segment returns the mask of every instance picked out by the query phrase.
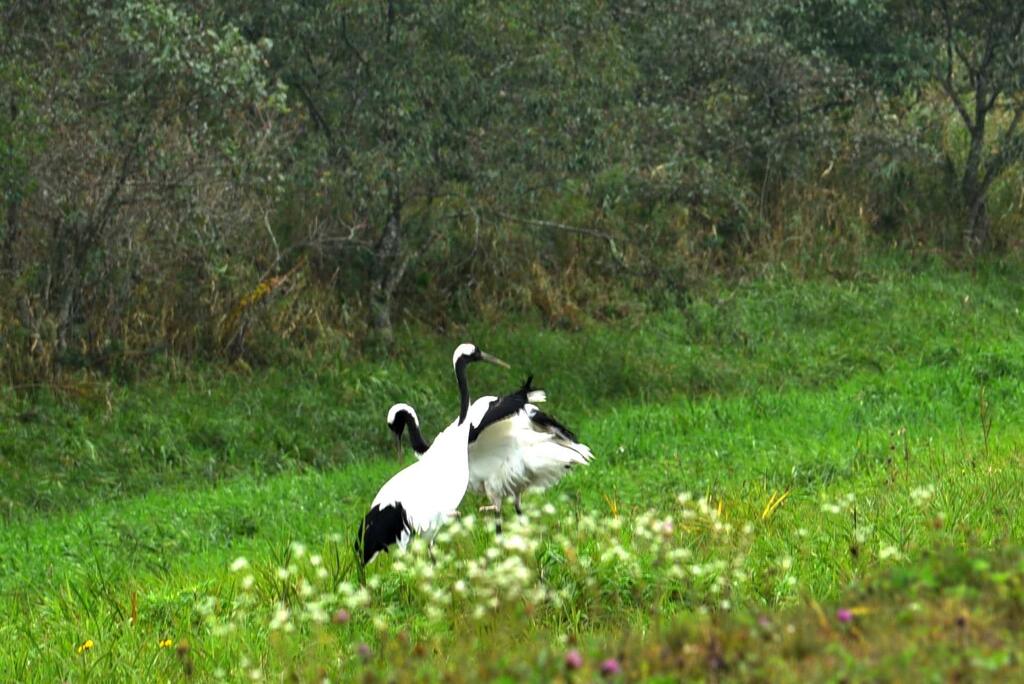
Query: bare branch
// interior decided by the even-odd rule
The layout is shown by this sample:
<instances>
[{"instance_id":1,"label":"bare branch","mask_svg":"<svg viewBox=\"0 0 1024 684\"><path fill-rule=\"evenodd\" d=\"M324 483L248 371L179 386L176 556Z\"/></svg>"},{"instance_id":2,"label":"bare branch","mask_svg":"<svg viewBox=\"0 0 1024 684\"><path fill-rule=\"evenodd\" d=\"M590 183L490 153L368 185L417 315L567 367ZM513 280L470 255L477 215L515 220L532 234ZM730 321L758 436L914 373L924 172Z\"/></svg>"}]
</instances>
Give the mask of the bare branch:
<instances>
[{"instance_id":1,"label":"bare branch","mask_svg":"<svg viewBox=\"0 0 1024 684\"><path fill-rule=\"evenodd\" d=\"M579 227L552 221L524 218L498 211L492 211L495 215L503 218L534 227L544 228L579 234L600 239L607 241L611 254L621 267L626 268L626 262L616 243L616 237L609 233L593 229Z\"/></svg>"},{"instance_id":2,"label":"bare branch","mask_svg":"<svg viewBox=\"0 0 1024 684\"><path fill-rule=\"evenodd\" d=\"M975 125L972 121L968 112L956 89L953 76L954 60L953 56L955 41L953 34L951 11L947 1L943 0L942 5L942 14L946 31L946 67L944 78L939 81L954 105L968 129L973 130Z\"/></svg>"},{"instance_id":3,"label":"bare branch","mask_svg":"<svg viewBox=\"0 0 1024 684\"><path fill-rule=\"evenodd\" d=\"M347 19L343 13L341 16L341 38L345 44L360 63L367 71L368 74L370 70L370 65L360 50L349 40L348 32Z\"/></svg>"},{"instance_id":4,"label":"bare branch","mask_svg":"<svg viewBox=\"0 0 1024 684\"><path fill-rule=\"evenodd\" d=\"M587 228L583 228L552 221L526 218L517 216L503 212L492 210L492 213L500 217L527 225L586 235L608 241L614 244L615 236L602 231Z\"/></svg>"},{"instance_id":5,"label":"bare branch","mask_svg":"<svg viewBox=\"0 0 1024 684\"><path fill-rule=\"evenodd\" d=\"M118 175L106 198L95 222L98 228L105 226L113 213L114 206L119 206L119 194L126 185L132 162L138 153L140 143L142 136L142 127L140 126L123 157Z\"/></svg>"},{"instance_id":6,"label":"bare branch","mask_svg":"<svg viewBox=\"0 0 1024 684\"><path fill-rule=\"evenodd\" d=\"M1014 159L1019 149L1017 145L1018 141L1014 140L1019 126L1024 117L1024 106L1017 108L1009 125L1000 138L999 151L991 157L986 167L982 183L982 190L986 190Z\"/></svg>"},{"instance_id":7,"label":"bare branch","mask_svg":"<svg viewBox=\"0 0 1024 684\"><path fill-rule=\"evenodd\" d=\"M293 84L314 120L325 136L333 145L334 136L332 128L326 119L322 114L312 97L304 85L296 80Z\"/></svg>"},{"instance_id":8,"label":"bare branch","mask_svg":"<svg viewBox=\"0 0 1024 684\"><path fill-rule=\"evenodd\" d=\"M996 87L991 94L985 101L984 107L984 111L987 112L991 110L999 96L1002 94L1002 87Z\"/></svg>"}]
</instances>

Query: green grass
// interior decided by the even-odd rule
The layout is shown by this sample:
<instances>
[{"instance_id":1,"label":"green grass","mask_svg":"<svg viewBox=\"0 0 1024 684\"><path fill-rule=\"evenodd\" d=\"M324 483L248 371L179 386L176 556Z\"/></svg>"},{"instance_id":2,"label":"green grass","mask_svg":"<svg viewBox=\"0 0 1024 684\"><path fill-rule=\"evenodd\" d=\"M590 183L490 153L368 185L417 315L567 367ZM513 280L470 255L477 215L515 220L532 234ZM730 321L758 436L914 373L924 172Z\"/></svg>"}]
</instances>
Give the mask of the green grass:
<instances>
[{"instance_id":1,"label":"green grass","mask_svg":"<svg viewBox=\"0 0 1024 684\"><path fill-rule=\"evenodd\" d=\"M372 673L454 681L592 679L602 658L617 657L628 680L726 677L743 681L818 679L904 679L923 669L939 678L1021 676L1022 641L1012 627L1023 616L1024 458L1024 285L1009 268L957 274L934 265L878 264L853 281L796 281L776 272L750 284L705 290L681 309L571 332L489 321L441 336L405 331L394 359L345 357L319 352L255 372L175 365L131 386L85 382L49 391L0 394L0 608L0 673L17 681L173 679L246 679L257 667L263 676L346 681ZM369 610L337 590L339 582L358 583L349 552L351 532L379 485L398 468L382 418L392 401L415 404L428 434L449 421L457 402L449 365L451 348L468 339L517 365L513 373L473 367L470 386L481 392L510 390L528 370L549 393L549 410L576 429L598 456L591 468L574 472L552 491L526 496L533 524L496 542L483 517L448 543L429 583L444 588L448 599L423 591L423 557L386 557L369 566ZM345 625L304 620L310 601L322 601L328 614L353 601ZM493 565L511 557L526 577L498 586ZM471 561L490 564L462 596L451 588L470 573ZM564 670L564 653L575 646L585 655L582 672ZM293 632L269 629L280 603L289 610ZM680 491L708 498L708 511L676 501ZM836 619L837 607L857 608L852 623ZM228 567L242 555L250 568L234 574ZM467 516L481 503L470 495L461 508ZM787 491L785 502L766 516L768 503ZM294 540L308 547L302 559L291 557ZM326 579L308 561L321 554Z\"/></svg>"}]
</instances>

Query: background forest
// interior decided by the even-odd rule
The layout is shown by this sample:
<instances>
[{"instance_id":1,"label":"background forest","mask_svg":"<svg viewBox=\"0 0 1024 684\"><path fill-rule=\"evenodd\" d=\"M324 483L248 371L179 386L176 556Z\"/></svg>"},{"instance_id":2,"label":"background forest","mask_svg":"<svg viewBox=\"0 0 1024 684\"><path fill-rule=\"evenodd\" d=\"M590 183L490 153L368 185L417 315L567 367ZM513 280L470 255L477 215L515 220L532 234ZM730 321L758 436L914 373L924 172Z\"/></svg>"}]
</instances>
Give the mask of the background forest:
<instances>
[{"instance_id":1,"label":"background forest","mask_svg":"<svg viewBox=\"0 0 1024 684\"><path fill-rule=\"evenodd\" d=\"M1024 126L1024 9L1015 2L874 0L616 2L195 2L65 2L7 2L0 11L0 362L6 382L26 383L82 368L130 374L158 354L265 361L278 351L328 343L390 342L400 322L438 329L475 318L538 311L547 323L573 327L586 318L609 319L684 300L709 276L744 277L776 264L798 273L852 275L863 256L889 249L936 253L960 265L987 253L1016 252L1022 238Z\"/></svg>"},{"instance_id":2,"label":"background forest","mask_svg":"<svg viewBox=\"0 0 1024 684\"><path fill-rule=\"evenodd\" d=\"M505 3L468 0L0 0L0 681L597 682L1024 681L1024 194L1024 2L1005 0L520 0ZM472 492L437 539L434 564L419 543L362 567L353 554L355 532L379 488L414 457L396 452L384 418L395 401L414 405L429 440L456 415L451 350L472 341L514 365L470 370L473 393L506 394L532 373L550 411L592 449L595 459L544 492L528 491L499 536Z\"/></svg>"}]
</instances>

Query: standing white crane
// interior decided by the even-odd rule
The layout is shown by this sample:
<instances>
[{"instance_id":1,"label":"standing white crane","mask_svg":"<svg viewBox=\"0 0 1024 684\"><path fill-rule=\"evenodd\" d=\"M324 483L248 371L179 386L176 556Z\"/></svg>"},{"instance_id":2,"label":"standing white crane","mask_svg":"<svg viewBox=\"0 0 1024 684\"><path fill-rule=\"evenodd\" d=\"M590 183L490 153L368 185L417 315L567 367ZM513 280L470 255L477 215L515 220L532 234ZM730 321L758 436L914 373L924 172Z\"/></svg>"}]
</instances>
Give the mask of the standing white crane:
<instances>
[{"instance_id":1,"label":"standing white crane","mask_svg":"<svg viewBox=\"0 0 1024 684\"><path fill-rule=\"evenodd\" d=\"M522 514L521 496L528 488L544 489L556 483L575 465L587 465L593 457L590 448L578 442L572 431L534 405L546 401L545 392L532 388L532 375L518 391L502 397L484 396L473 402L473 413L483 416L479 421L471 421L469 436L469 489L486 496L497 515L496 531L500 533L502 528L501 506L505 497L512 496L517 514ZM395 404L388 412L388 425L400 443L402 432L408 430L414 451L423 459L431 447L423 438L415 410L407 404Z\"/></svg>"},{"instance_id":2,"label":"standing white crane","mask_svg":"<svg viewBox=\"0 0 1024 684\"><path fill-rule=\"evenodd\" d=\"M466 371L468 363L485 361L509 368L508 364L469 343L458 346L453 355L453 364L460 393L460 411L458 419L442 431L418 461L398 472L379 490L360 526L356 542L357 552L361 551L363 564L370 562L376 554L397 543L401 548L405 547L413 534L423 535L432 547L435 535L456 510L465 494L468 483L468 442L471 426L500 419L499 413L506 407L471 406Z\"/></svg>"}]
</instances>

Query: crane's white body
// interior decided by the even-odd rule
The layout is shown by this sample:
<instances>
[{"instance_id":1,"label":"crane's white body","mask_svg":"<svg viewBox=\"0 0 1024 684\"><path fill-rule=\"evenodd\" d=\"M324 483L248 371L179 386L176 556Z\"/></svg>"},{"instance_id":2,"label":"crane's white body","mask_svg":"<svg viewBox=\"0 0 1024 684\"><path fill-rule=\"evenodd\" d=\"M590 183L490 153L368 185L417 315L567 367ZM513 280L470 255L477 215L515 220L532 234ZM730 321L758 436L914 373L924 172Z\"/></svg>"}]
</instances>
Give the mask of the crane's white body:
<instances>
[{"instance_id":1,"label":"crane's white body","mask_svg":"<svg viewBox=\"0 0 1024 684\"><path fill-rule=\"evenodd\" d=\"M510 495L517 498L528 489L544 489L557 483L573 465L587 465L593 456L590 449L584 445L567 439L532 419L540 410L531 402L521 411L484 429L469 447L469 489L487 497L493 506L500 507L502 500ZM495 397L485 397L476 401L489 403ZM531 396L534 401L543 401L543 396L539 399Z\"/></svg>"},{"instance_id":2,"label":"crane's white body","mask_svg":"<svg viewBox=\"0 0 1024 684\"><path fill-rule=\"evenodd\" d=\"M429 449L416 461L393 476L380 490L370 506L384 508L390 505L401 504L410 527L403 532L397 541L399 548L405 548L413 534L421 535L431 542L439 530L457 509L465 494L469 480L467 441L470 426L468 420L460 425L456 420L437 436Z\"/></svg>"},{"instance_id":3,"label":"crane's white body","mask_svg":"<svg viewBox=\"0 0 1024 684\"><path fill-rule=\"evenodd\" d=\"M499 531L501 503L506 497L513 496L517 512L521 512L520 497L528 489L544 489L555 484L575 465L587 465L594 456L586 445L577 442L571 432L549 416L543 414L535 404L547 400L542 390L530 390L528 381L522 390L503 398L488 396L479 398L471 404L467 421L470 425L468 452L468 489L485 496L497 513ZM413 445L423 459L429 453L419 431L419 422L414 410L406 404L395 404L388 415L388 424L399 436L407 425ZM498 420L488 419L485 425L481 426L490 409L514 398L520 402L513 413L498 412L505 417Z\"/></svg>"},{"instance_id":4,"label":"crane's white body","mask_svg":"<svg viewBox=\"0 0 1024 684\"><path fill-rule=\"evenodd\" d=\"M460 391L460 416L440 433L418 461L399 471L380 488L362 522L355 548L363 554L363 564L369 563L380 551L386 551L393 543L404 549L413 535L423 535L431 546L440 528L454 515L466 492L469 480L468 443L471 429L482 422L489 405L471 405L465 371L467 364L480 360L507 366L504 362L480 350L472 344L462 344L453 353L453 364ZM408 412L416 425L416 414L409 406L396 406L389 413L389 423L400 412ZM491 420L497 419L502 413L496 410L491 416Z\"/></svg>"}]
</instances>

